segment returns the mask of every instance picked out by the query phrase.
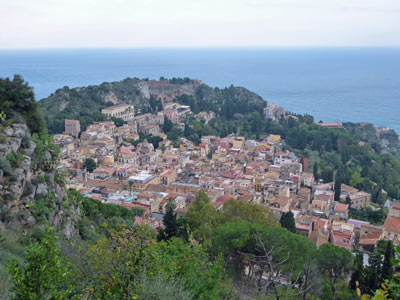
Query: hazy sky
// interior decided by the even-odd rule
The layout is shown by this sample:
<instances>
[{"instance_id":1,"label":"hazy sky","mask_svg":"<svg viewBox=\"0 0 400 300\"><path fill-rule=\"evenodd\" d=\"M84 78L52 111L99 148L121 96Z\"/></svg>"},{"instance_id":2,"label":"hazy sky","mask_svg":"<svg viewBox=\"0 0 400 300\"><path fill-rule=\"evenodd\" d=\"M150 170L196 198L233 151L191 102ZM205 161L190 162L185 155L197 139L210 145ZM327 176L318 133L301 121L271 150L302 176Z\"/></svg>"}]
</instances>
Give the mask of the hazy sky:
<instances>
[{"instance_id":1,"label":"hazy sky","mask_svg":"<svg viewBox=\"0 0 400 300\"><path fill-rule=\"evenodd\" d=\"M183 46L400 46L400 0L0 0L0 48L76 47L135 47L162 46L166 47Z\"/></svg>"}]
</instances>

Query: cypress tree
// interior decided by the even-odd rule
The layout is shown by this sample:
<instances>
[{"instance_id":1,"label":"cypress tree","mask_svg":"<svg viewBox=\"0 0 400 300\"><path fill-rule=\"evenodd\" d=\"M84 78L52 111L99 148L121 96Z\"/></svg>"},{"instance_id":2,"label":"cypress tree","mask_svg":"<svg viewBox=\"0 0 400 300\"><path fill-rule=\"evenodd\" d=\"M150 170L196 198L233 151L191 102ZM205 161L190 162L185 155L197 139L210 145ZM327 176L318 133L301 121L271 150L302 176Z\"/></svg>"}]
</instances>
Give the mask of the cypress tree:
<instances>
[{"instance_id":1,"label":"cypress tree","mask_svg":"<svg viewBox=\"0 0 400 300\"><path fill-rule=\"evenodd\" d=\"M315 162L313 166L313 173L315 180L318 180L318 164Z\"/></svg>"},{"instance_id":2,"label":"cypress tree","mask_svg":"<svg viewBox=\"0 0 400 300\"><path fill-rule=\"evenodd\" d=\"M341 182L340 178L336 178L335 183L334 189L335 193L334 198L335 201L340 201L341 189Z\"/></svg>"},{"instance_id":3,"label":"cypress tree","mask_svg":"<svg viewBox=\"0 0 400 300\"><path fill-rule=\"evenodd\" d=\"M393 256L393 249L392 242L390 241L388 241L386 249L384 256L384 258L381 275L382 277L382 279L391 279L393 275L393 269L392 265L391 260Z\"/></svg>"},{"instance_id":4,"label":"cypress tree","mask_svg":"<svg viewBox=\"0 0 400 300\"><path fill-rule=\"evenodd\" d=\"M296 233L296 228L295 224L294 217L293 213L290 211L286 213L283 213L280 220L280 222L281 226L287 229L291 232Z\"/></svg>"}]
</instances>

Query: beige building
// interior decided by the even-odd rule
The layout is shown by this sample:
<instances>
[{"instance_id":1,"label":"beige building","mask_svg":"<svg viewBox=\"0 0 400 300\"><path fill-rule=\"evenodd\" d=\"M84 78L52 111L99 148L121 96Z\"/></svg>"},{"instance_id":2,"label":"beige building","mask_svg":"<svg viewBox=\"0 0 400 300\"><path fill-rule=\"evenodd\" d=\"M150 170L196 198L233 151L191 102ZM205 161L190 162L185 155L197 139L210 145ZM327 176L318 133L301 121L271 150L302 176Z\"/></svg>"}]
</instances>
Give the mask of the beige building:
<instances>
[{"instance_id":1,"label":"beige building","mask_svg":"<svg viewBox=\"0 0 400 300\"><path fill-rule=\"evenodd\" d=\"M73 120L65 119L65 134L72 135L70 136L78 137L79 134L81 130L80 125L80 124L79 120Z\"/></svg>"},{"instance_id":2,"label":"beige building","mask_svg":"<svg viewBox=\"0 0 400 300\"><path fill-rule=\"evenodd\" d=\"M125 121L130 121L134 119L134 105L124 104L121 104L113 106L102 109L102 111L101 112L109 118L114 117L123 119Z\"/></svg>"},{"instance_id":3,"label":"beige building","mask_svg":"<svg viewBox=\"0 0 400 300\"><path fill-rule=\"evenodd\" d=\"M351 208L357 209L361 209L367 207L370 196L369 194L361 191L357 191L359 192L351 193L350 194L351 204Z\"/></svg>"}]
</instances>

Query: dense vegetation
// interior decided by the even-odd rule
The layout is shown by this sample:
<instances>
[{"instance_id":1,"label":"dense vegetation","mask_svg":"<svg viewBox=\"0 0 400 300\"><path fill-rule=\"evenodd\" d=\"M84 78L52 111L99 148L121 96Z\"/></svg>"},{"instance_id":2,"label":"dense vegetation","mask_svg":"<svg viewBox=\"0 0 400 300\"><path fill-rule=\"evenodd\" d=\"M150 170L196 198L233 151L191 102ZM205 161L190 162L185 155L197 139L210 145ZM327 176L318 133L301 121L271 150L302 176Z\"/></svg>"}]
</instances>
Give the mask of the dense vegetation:
<instances>
[{"instance_id":1,"label":"dense vegetation","mask_svg":"<svg viewBox=\"0 0 400 300\"><path fill-rule=\"evenodd\" d=\"M5 114L4 119L12 120L17 123L26 123L32 133L42 134L45 130L45 125L39 108L39 104L35 101L33 90L23 79L20 75L15 75L13 79L5 78L6 79L0 78L0 113Z\"/></svg>"},{"instance_id":2,"label":"dense vegetation","mask_svg":"<svg viewBox=\"0 0 400 300\"><path fill-rule=\"evenodd\" d=\"M105 121L105 116L101 114L101 109L119 103L130 103L135 104L137 110L143 109L149 106L148 100L145 100L141 91L140 80L136 78L128 78L118 82L107 83L105 82L97 86L91 86L80 88L70 88L66 86L58 90L47 98L41 100L40 103L48 129L50 133L60 133L64 131L64 119L76 119L80 121L81 129L85 130L87 126L92 124L97 121Z\"/></svg>"},{"instance_id":3,"label":"dense vegetation","mask_svg":"<svg viewBox=\"0 0 400 300\"><path fill-rule=\"evenodd\" d=\"M185 219L177 219L172 206L168 208L168 216L164 221L165 228L162 234L163 238L157 238L156 233L148 228L129 224L121 226L109 226L112 218L124 216L124 220L134 219L124 208L111 207L80 196L72 191L69 196L78 198L83 202L84 218L90 218L96 228L103 227L96 238L71 241L57 241L53 231L47 227L43 228L19 259L14 258L8 266L13 284L11 291L12 299L235 299L243 296L261 299L285 299L286 295L291 299L355 299L357 287L364 293L369 293L392 276L392 265L390 261L394 254L393 246L389 243L380 245L370 259L370 268L360 268L360 254L355 258L345 249L324 243L318 250L311 241L278 225L272 213L261 206L230 199L219 213L211 204L206 194L199 192L191 206ZM192 234L192 240L183 234L184 228ZM345 280L350 276L351 280L349 287ZM396 292L394 283L392 293Z\"/></svg>"}]
</instances>

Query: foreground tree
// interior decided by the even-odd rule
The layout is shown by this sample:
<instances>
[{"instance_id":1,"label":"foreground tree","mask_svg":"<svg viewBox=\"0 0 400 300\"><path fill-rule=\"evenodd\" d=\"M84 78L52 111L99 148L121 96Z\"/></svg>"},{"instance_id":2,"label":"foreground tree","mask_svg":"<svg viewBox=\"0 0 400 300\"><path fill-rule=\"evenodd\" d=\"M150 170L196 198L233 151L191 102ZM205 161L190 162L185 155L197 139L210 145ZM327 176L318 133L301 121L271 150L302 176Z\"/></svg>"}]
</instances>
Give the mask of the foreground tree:
<instances>
[{"instance_id":1,"label":"foreground tree","mask_svg":"<svg viewBox=\"0 0 400 300\"><path fill-rule=\"evenodd\" d=\"M212 239L214 231L218 223L218 214L215 208L211 205L210 200L205 192L201 191L196 194L195 199L189 207L186 216L191 230L195 239L201 242L206 242L210 243Z\"/></svg>"},{"instance_id":2,"label":"foreground tree","mask_svg":"<svg viewBox=\"0 0 400 300\"><path fill-rule=\"evenodd\" d=\"M271 211L267 207L260 205L246 202L234 199L231 198L225 201L223 208L221 210L220 219L220 223L231 221L236 221L241 220L246 221L264 226L275 226L278 224L275 217Z\"/></svg>"},{"instance_id":3,"label":"foreground tree","mask_svg":"<svg viewBox=\"0 0 400 300\"><path fill-rule=\"evenodd\" d=\"M338 279L344 279L347 275L351 269L353 264L353 257L351 253L347 250L343 248L335 246L331 244L327 243L322 245L318 250L316 259L319 266L322 274L326 274L328 278L331 288L333 296L332 300L337 298L337 291L335 285Z\"/></svg>"},{"instance_id":4,"label":"foreground tree","mask_svg":"<svg viewBox=\"0 0 400 300\"><path fill-rule=\"evenodd\" d=\"M46 228L45 234L40 243L36 242L32 243L28 248L26 256L26 262L23 266L18 261L13 261L9 266L9 270L13 282L11 299L26 300L59 299L79 299L79 295L73 295L74 287L72 283L72 270L69 263L64 259L60 257L60 250L56 244L56 238L53 230Z\"/></svg>"}]
</instances>

